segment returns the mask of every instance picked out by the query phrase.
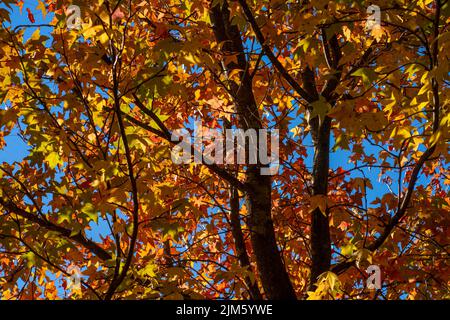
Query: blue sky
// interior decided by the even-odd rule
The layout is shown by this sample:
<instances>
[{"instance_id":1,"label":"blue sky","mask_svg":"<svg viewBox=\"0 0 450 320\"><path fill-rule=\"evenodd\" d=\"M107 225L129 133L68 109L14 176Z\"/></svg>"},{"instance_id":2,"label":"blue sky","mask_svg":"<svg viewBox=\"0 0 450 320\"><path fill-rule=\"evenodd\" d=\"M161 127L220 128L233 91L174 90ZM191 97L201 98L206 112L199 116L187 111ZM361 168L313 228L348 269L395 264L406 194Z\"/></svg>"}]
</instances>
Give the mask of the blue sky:
<instances>
[{"instance_id":1,"label":"blue sky","mask_svg":"<svg viewBox=\"0 0 450 320\"><path fill-rule=\"evenodd\" d=\"M21 161L28 153L29 146L18 136L19 131L16 127L13 132L5 138L7 145L4 149L0 150L0 163L4 161L10 163L17 161ZM27 7L34 13L36 21L34 25L47 24L51 22L53 15L48 13L45 20L40 11L36 11L37 0L31 0L26 2L21 13L17 7L13 6L14 11L11 15L11 23L14 28L20 25L30 25L27 15ZM378 182L379 169L364 169L364 174L371 182L373 186L373 190L368 190L368 201L369 203L377 197L382 195L389 191L388 187L383 183ZM340 167L346 170L352 168L354 164L349 164L348 161L351 152L342 150L330 153L330 166L331 170L335 170ZM94 240L100 240L98 232L107 231L103 228L94 228L94 230L88 233ZM305 164L310 168L312 168L313 153L310 147L308 150L308 156L305 160ZM372 153L376 158L379 149L372 146L364 145L368 154ZM28 38L35 31L36 27L27 27L25 30L25 38ZM51 28L41 27L41 34L48 33ZM353 171L352 177L362 176L361 172ZM303 142L312 145L310 137ZM291 128L297 125L297 120L291 124ZM398 189L394 182L392 186L393 190ZM296 110L293 110L292 117L295 117ZM0 108L5 108L7 104L2 104ZM330 146L334 146L334 141L332 141ZM103 224L100 220L100 224Z\"/></svg>"},{"instance_id":2,"label":"blue sky","mask_svg":"<svg viewBox=\"0 0 450 320\"><path fill-rule=\"evenodd\" d=\"M28 146L18 135L19 131L16 127L12 133L5 138L7 145L5 148L0 150L0 163L5 162L12 163L16 161L21 161L28 153ZM14 11L11 15L12 22L11 23L13 27L30 23L27 16L27 8L31 9L36 20L35 24L49 24L53 17L49 13L44 20L42 16L41 12L36 10L37 0L26 0L21 14L17 7L13 6ZM379 181L379 176L380 170L375 168L370 170L366 168L363 171L366 178L368 178L373 186L373 190L368 190L368 196L369 208L371 201L378 197L390 192L386 184ZM351 169L354 165L349 163L348 159L352 153L348 151L339 150L330 154L330 165L331 171L341 167L345 170ZM105 221L99 220L99 227L93 226L93 230L88 232L88 236L97 241L100 240L99 234L107 235L108 229ZM373 154L375 158L378 158L379 148L365 144L364 147L367 155ZM308 167L312 168L313 153L309 147L308 152L308 156L305 162ZM25 38L27 38L35 31L35 27L25 28ZM361 172L355 171L351 174L353 178L363 176ZM392 190L397 190L396 179L393 179ZM43 27L40 34L46 34L50 29ZM422 177L418 182L422 184L426 183L426 179ZM0 109L3 109L9 105L5 104L0 105ZM303 142L312 144L310 138ZM334 144L334 138L331 144L331 148ZM294 122L290 129L297 124ZM0 7L5 7L1 3ZM394 170L393 178L396 172ZM294 110L293 114L297 113Z\"/></svg>"},{"instance_id":3,"label":"blue sky","mask_svg":"<svg viewBox=\"0 0 450 320\"><path fill-rule=\"evenodd\" d=\"M28 145L22 141L18 135L19 130L15 129L12 134L6 137L7 148L0 150L0 162L5 161L9 163L22 160L28 153ZM40 11L36 11L37 0L26 0L22 12L15 6L13 6L14 11L11 15L11 23L13 27L21 25L30 25L27 15L26 9L29 8L34 14L36 20L35 25L44 24L49 24L53 17L53 15L48 13L45 19L44 19ZM349 169L354 166L348 163L348 159L351 153L347 151L339 150L330 154L330 167L333 171L339 167L343 167L345 169ZM365 170L366 177L370 179L375 189L370 192L369 197L374 198L378 195L383 194L388 191L387 187L382 183L382 184L377 183L379 170L372 169L371 171ZM378 149L371 146L365 146L366 150L368 154L372 153L376 156L379 151ZM37 29L33 27L27 27L25 30L25 38L27 38ZM313 156L311 151L305 162L308 167L312 167L312 162ZM41 34L48 32L49 28L42 27L41 30ZM5 108L5 104L1 104L0 108ZM332 141L331 146L334 146L334 141ZM295 126L295 121L294 123L290 126ZM394 184L393 186L394 190L396 187ZM0 5L0 7L4 7L4 5Z\"/></svg>"},{"instance_id":4,"label":"blue sky","mask_svg":"<svg viewBox=\"0 0 450 320\"><path fill-rule=\"evenodd\" d=\"M15 161L21 161L28 153L28 146L18 135L19 131L16 127L13 132L5 138L7 145L4 149L0 149L0 163L5 162L11 163ZM36 7L38 4L37 0L26 0L22 11L21 13L17 6L12 6L13 11L10 16L11 20L11 24L14 28L21 25L31 25L28 19L26 9L29 8L34 14L36 20L35 24L47 24L53 19L53 15L48 14L44 20L40 11L36 11ZM27 40L36 29L35 27L27 28L25 30L25 37ZM0 109L3 109L9 105L4 103L0 105ZM41 28L41 33L44 34L48 28ZM5 8L5 4L0 4L0 8ZM9 22L3 22L7 24Z\"/></svg>"}]
</instances>

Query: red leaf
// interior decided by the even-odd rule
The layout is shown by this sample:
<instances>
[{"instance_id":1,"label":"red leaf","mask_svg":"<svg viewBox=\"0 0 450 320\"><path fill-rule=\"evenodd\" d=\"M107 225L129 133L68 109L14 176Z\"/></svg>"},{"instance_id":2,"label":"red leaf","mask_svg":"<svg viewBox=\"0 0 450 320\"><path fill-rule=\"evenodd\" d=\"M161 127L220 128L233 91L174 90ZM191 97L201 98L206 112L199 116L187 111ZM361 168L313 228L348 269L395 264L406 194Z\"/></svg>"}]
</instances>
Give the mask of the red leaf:
<instances>
[{"instance_id":1,"label":"red leaf","mask_svg":"<svg viewBox=\"0 0 450 320\"><path fill-rule=\"evenodd\" d=\"M28 13L28 18L31 23L35 23L35 19L34 16L29 8L26 9Z\"/></svg>"},{"instance_id":2,"label":"red leaf","mask_svg":"<svg viewBox=\"0 0 450 320\"><path fill-rule=\"evenodd\" d=\"M21 15L22 14L23 4L24 6L24 1L22 0L17 0L16 3L20 10Z\"/></svg>"},{"instance_id":3,"label":"red leaf","mask_svg":"<svg viewBox=\"0 0 450 320\"><path fill-rule=\"evenodd\" d=\"M84 181L80 186L84 189L91 187L91 181L87 180L88 181Z\"/></svg>"},{"instance_id":4,"label":"red leaf","mask_svg":"<svg viewBox=\"0 0 450 320\"><path fill-rule=\"evenodd\" d=\"M119 9L121 8L117 8L112 15L112 17L113 21L117 20L118 18L119 20L124 18L125 14Z\"/></svg>"}]
</instances>

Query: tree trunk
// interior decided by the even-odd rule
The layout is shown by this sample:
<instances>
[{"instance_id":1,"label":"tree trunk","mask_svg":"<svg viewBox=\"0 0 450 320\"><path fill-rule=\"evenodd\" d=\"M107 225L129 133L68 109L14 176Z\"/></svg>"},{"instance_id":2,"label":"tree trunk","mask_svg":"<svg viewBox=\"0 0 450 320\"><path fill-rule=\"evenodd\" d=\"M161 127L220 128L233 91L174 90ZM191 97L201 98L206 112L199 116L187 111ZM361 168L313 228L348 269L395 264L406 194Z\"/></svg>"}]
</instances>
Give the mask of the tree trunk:
<instances>
[{"instance_id":1,"label":"tree trunk","mask_svg":"<svg viewBox=\"0 0 450 320\"><path fill-rule=\"evenodd\" d=\"M252 270L250 262L246 248L244 237L241 227L241 221L239 215L240 210L238 189L234 187L231 187L230 194L230 221L232 232L233 237L235 244L235 251L241 267L247 268L250 272ZM261 300L262 297L260 292L256 281L252 282L249 276L245 276L244 280L248 288L251 300Z\"/></svg>"},{"instance_id":2,"label":"tree trunk","mask_svg":"<svg viewBox=\"0 0 450 320\"><path fill-rule=\"evenodd\" d=\"M251 241L259 275L267 299L296 299L296 295L277 246L274 228L271 213L271 177L261 175L260 171L261 165L255 165L248 165L246 173L246 185L252 190L246 193L246 199L249 215L249 227L251 234ZM240 84L230 81L230 86L237 109L238 121L241 128L245 130L262 128L261 120L252 90L252 80L248 72L247 63L239 30L235 25L231 25L229 9L226 2L222 5L211 7L210 14L217 43L222 43L221 51L225 56L237 55L237 62L231 61L224 66L227 72L237 69L245 70Z\"/></svg>"},{"instance_id":3,"label":"tree trunk","mask_svg":"<svg viewBox=\"0 0 450 320\"><path fill-rule=\"evenodd\" d=\"M330 267L331 257L331 241L330 236L328 212L322 214L321 209L317 208L312 212L311 223L311 254L312 264L311 268L309 288L313 290L318 277L322 273L328 271ZM313 195L327 195L328 185L329 158L330 140L330 135L331 119L327 117L320 126L316 117L312 122L313 140L315 148L313 170Z\"/></svg>"}]
</instances>

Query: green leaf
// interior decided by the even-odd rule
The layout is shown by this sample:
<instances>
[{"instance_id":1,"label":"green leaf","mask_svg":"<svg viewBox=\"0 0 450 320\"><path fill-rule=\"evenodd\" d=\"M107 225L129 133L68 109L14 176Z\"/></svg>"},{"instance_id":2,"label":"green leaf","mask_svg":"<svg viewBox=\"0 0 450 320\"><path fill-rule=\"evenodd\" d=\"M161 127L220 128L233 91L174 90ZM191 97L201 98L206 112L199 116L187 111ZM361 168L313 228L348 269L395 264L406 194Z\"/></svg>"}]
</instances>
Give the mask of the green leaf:
<instances>
[{"instance_id":1,"label":"green leaf","mask_svg":"<svg viewBox=\"0 0 450 320\"><path fill-rule=\"evenodd\" d=\"M27 267L30 268L31 268L37 265L38 260L36 256L33 252L31 252L31 251L27 253L22 255L25 261L26 259Z\"/></svg>"},{"instance_id":2,"label":"green leaf","mask_svg":"<svg viewBox=\"0 0 450 320\"><path fill-rule=\"evenodd\" d=\"M345 150L350 150L348 136L345 134L339 134L341 135L337 136L335 145L333 147L333 151L336 152L339 148Z\"/></svg>"},{"instance_id":3,"label":"green leaf","mask_svg":"<svg viewBox=\"0 0 450 320\"><path fill-rule=\"evenodd\" d=\"M377 77L377 73L371 69L367 68L361 68L351 74L354 76L357 76L362 77L363 82L365 86L370 86L372 82L374 82Z\"/></svg>"},{"instance_id":4,"label":"green leaf","mask_svg":"<svg viewBox=\"0 0 450 320\"><path fill-rule=\"evenodd\" d=\"M330 110L331 109L331 105L326 101L324 97L321 96L320 99L312 103L311 104L312 110L309 116L308 120L317 117L319 117L319 123L322 123L325 117Z\"/></svg>"},{"instance_id":5,"label":"green leaf","mask_svg":"<svg viewBox=\"0 0 450 320\"><path fill-rule=\"evenodd\" d=\"M158 268L158 266L154 264L150 263L148 263L144 268L139 271L139 274L143 276L147 276L152 278L156 277L156 272Z\"/></svg>"},{"instance_id":6,"label":"green leaf","mask_svg":"<svg viewBox=\"0 0 450 320\"><path fill-rule=\"evenodd\" d=\"M352 256L354 251L358 249L357 248L354 244L350 243L346 244L348 245L342 247L341 250L341 254L347 256Z\"/></svg>"},{"instance_id":7,"label":"green leaf","mask_svg":"<svg viewBox=\"0 0 450 320\"><path fill-rule=\"evenodd\" d=\"M81 211L88 216L89 219L95 221L97 224L98 220L98 214L93 204L91 203L86 203L83 207Z\"/></svg>"},{"instance_id":8,"label":"green leaf","mask_svg":"<svg viewBox=\"0 0 450 320\"><path fill-rule=\"evenodd\" d=\"M356 265L359 269L362 262L369 262L371 265L372 261L372 253L370 250L366 249L361 249L357 251L356 256Z\"/></svg>"},{"instance_id":9,"label":"green leaf","mask_svg":"<svg viewBox=\"0 0 450 320\"><path fill-rule=\"evenodd\" d=\"M62 165L63 163L63 162L58 153L53 151L54 152L49 153L45 158L48 163L48 164L51 169L55 169L57 165Z\"/></svg>"}]
</instances>

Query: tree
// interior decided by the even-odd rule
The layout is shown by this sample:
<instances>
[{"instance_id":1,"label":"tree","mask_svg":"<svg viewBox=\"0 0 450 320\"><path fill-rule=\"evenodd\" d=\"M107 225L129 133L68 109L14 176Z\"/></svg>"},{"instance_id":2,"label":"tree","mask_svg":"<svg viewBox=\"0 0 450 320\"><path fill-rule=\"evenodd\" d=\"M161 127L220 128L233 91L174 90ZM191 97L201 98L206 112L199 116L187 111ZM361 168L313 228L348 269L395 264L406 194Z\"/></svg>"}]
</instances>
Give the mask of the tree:
<instances>
[{"instance_id":1,"label":"tree","mask_svg":"<svg viewBox=\"0 0 450 320\"><path fill-rule=\"evenodd\" d=\"M0 277L2 299L27 299L67 297L97 299L170 299L223 298L256 299L402 298L421 299L449 298L449 128L450 124L448 67L450 7L448 0L386 1L282 1L276 0L132 1L85 1L39 0L37 9L53 18L49 25L37 25L34 12L23 1L5 0L1 9L0 101L0 147L3 153L9 150L6 138L17 133L28 145L28 155L21 161L0 164ZM183 128L192 134L194 119L200 119L203 126L224 133L227 128L279 130L280 168L275 175L262 175L263 162L236 165L207 162L178 165L172 159L176 131ZM381 267L384 288L373 292L360 284L367 278L366 267L372 263ZM27 9L30 24L15 26L9 19L14 8ZM72 266L81 268L81 290L68 290ZM80 24L76 19L73 5L80 9ZM68 29L68 20L77 24Z\"/></svg>"}]
</instances>

